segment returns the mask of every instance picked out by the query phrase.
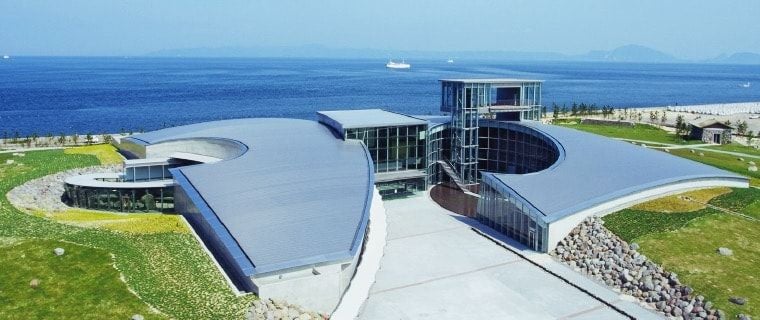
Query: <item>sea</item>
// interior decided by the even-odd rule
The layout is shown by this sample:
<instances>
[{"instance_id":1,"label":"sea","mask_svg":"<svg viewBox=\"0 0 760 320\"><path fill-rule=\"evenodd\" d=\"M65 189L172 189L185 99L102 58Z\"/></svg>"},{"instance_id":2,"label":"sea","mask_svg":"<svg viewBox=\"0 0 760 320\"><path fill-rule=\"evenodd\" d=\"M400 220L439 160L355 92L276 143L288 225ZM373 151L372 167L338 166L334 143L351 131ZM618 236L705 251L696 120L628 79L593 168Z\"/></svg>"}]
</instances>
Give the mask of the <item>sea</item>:
<instances>
[{"instance_id":1,"label":"sea","mask_svg":"<svg viewBox=\"0 0 760 320\"><path fill-rule=\"evenodd\" d=\"M284 117L316 119L315 112L321 110L379 108L415 115L438 114L440 99L439 79L472 77L483 78L526 78L543 80L543 104L547 106L580 103L632 108L677 105L760 101L760 66L704 64L649 64L627 63L468 61L462 59L449 64L444 60L406 60L413 65L410 70L389 70L385 68L386 61L376 59L182 58L108 57L14 57L0 60L0 133L29 135L137 132L212 120L251 117ZM747 88L741 85L748 82L752 85Z\"/></svg>"}]
</instances>

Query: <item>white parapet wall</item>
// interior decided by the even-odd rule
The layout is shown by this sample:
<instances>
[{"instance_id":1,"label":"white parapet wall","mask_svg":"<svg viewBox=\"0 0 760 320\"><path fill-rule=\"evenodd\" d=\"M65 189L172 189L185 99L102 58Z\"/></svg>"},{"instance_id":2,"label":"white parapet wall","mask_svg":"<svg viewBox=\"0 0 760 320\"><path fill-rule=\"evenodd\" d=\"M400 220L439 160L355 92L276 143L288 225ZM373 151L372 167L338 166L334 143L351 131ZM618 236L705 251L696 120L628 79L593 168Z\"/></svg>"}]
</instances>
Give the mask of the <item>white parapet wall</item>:
<instances>
[{"instance_id":1,"label":"white parapet wall","mask_svg":"<svg viewBox=\"0 0 760 320\"><path fill-rule=\"evenodd\" d=\"M708 188L725 187L748 188L748 180L714 178L716 179L704 179L692 180L660 186L624 196L578 212L556 221L549 224L548 229L548 251L554 250L559 242L564 238L579 224L588 217L593 216L603 216L643 202L692 190Z\"/></svg>"},{"instance_id":2,"label":"white parapet wall","mask_svg":"<svg viewBox=\"0 0 760 320\"><path fill-rule=\"evenodd\" d=\"M386 243L387 229L386 212L381 198L377 189L375 189L373 197L369 220L368 232L362 253L360 262L348 288L342 298L339 305L332 314L331 319L342 320L353 319L357 318L365 302L368 298L371 287L374 283L376 274L380 267L380 262L383 255Z\"/></svg>"},{"instance_id":3,"label":"white parapet wall","mask_svg":"<svg viewBox=\"0 0 760 320\"><path fill-rule=\"evenodd\" d=\"M330 319L353 319L358 313L369 292L369 288L374 282L375 274L379 268L379 263L385 245L386 227L386 221L385 212L379 192L375 188L369 214L369 221L366 234L362 244L363 248L352 260L320 265L316 266L252 278L253 283L258 289L258 297L263 298L279 299L302 307L306 310L327 314L333 313ZM344 316L352 313L354 316Z\"/></svg>"},{"instance_id":4,"label":"white parapet wall","mask_svg":"<svg viewBox=\"0 0 760 320\"><path fill-rule=\"evenodd\" d=\"M355 268L355 260L317 266L269 275L252 278L253 283L258 289L257 295L263 299L283 300L290 304L298 305L307 310L324 314L328 314L336 307L345 288L341 281L346 273L352 273Z\"/></svg>"}]
</instances>

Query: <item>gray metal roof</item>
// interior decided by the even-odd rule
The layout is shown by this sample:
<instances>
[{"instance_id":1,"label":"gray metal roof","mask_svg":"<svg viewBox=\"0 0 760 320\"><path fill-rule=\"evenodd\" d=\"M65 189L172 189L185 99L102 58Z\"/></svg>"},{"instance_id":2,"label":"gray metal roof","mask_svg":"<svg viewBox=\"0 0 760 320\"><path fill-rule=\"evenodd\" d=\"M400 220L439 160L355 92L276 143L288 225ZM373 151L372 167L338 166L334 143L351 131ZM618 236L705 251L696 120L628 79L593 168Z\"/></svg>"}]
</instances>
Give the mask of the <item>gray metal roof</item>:
<instances>
[{"instance_id":1,"label":"gray metal roof","mask_svg":"<svg viewBox=\"0 0 760 320\"><path fill-rule=\"evenodd\" d=\"M210 164L202 164L177 168L190 184L179 184L184 188L194 188L229 232L253 265L253 270L242 268L252 274L264 273L284 269L353 258L364 235L373 188L373 163L360 141L337 139L328 128L311 120L258 118L215 121L165 129L138 135L130 138L150 145L167 141L197 138L216 138L236 140L249 148L239 157Z\"/></svg>"},{"instance_id":2,"label":"gray metal roof","mask_svg":"<svg viewBox=\"0 0 760 320\"><path fill-rule=\"evenodd\" d=\"M449 115L414 115L414 117L425 120L427 121L430 127L435 126L442 124L451 122L451 116Z\"/></svg>"},{"instance_id":3,"label":"gray metal roof","mask_svg":"<svg viewBox=\"0 0 760 320\"><path fill-rule=\"evenodd\" d=\"M423 125L427 123L425 120L403 114L377 109L362 109L360 110L349 110L321 111L317 112L318 117L320 122L324 123L332 127L337 131L342 133L344 129L375 127L396 126L419 125Z\"/></svg>"},{"instance_id":4,"label":"gray metal roof","mask_svg":"<svg viewBox=\"0 0 760 320\"><path fill-rule=\"evenodd\" d=\"M492 175L522 197L542 213L545 221L551 222L580 211L626 195L673 183L698 179L726 178L747 181L748 178L707 165L629 143L581 131L530 121L526 121L513 124L529 127L553 138L559 145L561 154L557 163L545 170L528 174L504 174L496 173Z\"/></svg>"}]
</instances>

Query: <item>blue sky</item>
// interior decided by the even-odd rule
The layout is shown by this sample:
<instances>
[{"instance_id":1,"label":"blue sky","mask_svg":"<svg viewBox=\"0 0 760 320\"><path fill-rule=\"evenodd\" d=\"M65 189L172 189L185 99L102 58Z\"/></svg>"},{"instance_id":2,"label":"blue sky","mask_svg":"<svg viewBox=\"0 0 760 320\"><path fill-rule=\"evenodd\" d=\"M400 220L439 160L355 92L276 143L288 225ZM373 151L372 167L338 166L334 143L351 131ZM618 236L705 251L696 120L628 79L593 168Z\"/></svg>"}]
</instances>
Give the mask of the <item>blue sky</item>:
<instances>
[{"instance_id":1,"label":"blue sky","mask_svg":"<svg viewBox=\"0 0 760 320\"><path fill-rule=\"evenodd\" d=\"M447 51L468 50L543 51L577 54L593 50L608 50L626 44L644 45L687 59L709 58L719 54L746 51L760 53L760 0L711 1L665 0L575 0L571 1L517 0L401 0L379 1L357 0L209 1L187 0L135 1L81 0L0 0L0 53L20 55L135 55L157 50L196 47L251 46L288 46L318 44L333 47Z\"/></svg>"}]
</instances>

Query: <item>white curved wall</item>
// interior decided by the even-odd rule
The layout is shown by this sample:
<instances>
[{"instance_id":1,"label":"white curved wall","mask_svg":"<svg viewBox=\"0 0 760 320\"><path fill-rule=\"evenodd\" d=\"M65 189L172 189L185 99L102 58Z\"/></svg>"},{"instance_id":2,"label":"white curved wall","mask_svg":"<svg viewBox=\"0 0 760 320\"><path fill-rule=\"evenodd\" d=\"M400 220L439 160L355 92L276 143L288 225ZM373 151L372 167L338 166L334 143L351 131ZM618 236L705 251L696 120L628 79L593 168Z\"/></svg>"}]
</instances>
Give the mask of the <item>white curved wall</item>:
<instances>
[{"instance_id":1,"label":"white curved wall","mask_svg":"<svg viewBox=\"0 0 760 320\"><path fill-rule=\"evenodd\" d=\"M177 152L181 152L195 154L228 160L239 156L247 151L247 147L241 143L233 140L208 138L194 138L190 139L184 139L167 141L145 146L145 158L166 158Z\"/></svg>"},{"instance_id":2,"label":"white curved wall","mask_svg":"<svg viewBox=\"0 0 760 320\"><path fill-rule=\"evenodd\" d=\"M341 320L346 319L355 319L358 315L369 295L370 288L374 284L376 274L380 267L380 261L383 255L386 242L387 231L386 212L378 191L375 187L370 213L368 231L364 249L361 255L361 261L357 268L348 288L344 294L338 306L332 314L331 319Z\"/></svg>"}]
</instances>

